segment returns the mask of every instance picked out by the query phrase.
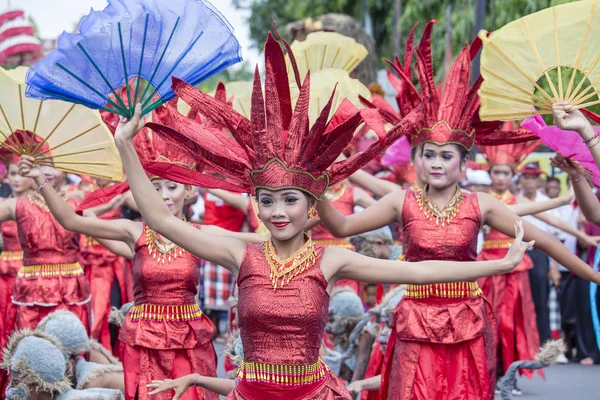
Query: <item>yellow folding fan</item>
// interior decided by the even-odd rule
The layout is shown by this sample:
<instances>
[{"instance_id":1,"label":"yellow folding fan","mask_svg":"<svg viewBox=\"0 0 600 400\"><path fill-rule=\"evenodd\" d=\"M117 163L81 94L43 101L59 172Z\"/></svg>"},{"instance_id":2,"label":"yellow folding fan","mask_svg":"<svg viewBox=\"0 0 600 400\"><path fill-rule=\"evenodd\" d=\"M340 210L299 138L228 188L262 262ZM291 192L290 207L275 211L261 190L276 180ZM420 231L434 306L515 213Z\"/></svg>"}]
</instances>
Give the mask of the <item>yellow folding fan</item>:
<instances>
[{"instance_id":1,"label":"yellow folding fan","mask_svg":"<svg viewBox=\"0 0 600 400\"><path fill-rule=\"evenodd\" d=\"M27 67L19 67L12 70L0 69L0 147L15 154L32 156L39 165L51 165L66 172L89 175L116 181L123 180L123 170L120 158L111 133L103 122L98 111L90 109L82 105L55 100L39 100L25 97Z\"/></svg>"},{"instance_id":2,"label":"yellow folding fan","mask_svg":"<svg viewBox=\"0 0 600 400\"><path fill-rule=\"evenodd\" d=\"M561 5L545 9L512 22L490 34L482 30L478 35L484 43L481 58L481 74L484 80L478 92L481 100L480 116L483 121L498 120L516 120L525 118L535 114L551 114L552 104L558 102L567 102L578 108L584 108L600 103L599 93L600 89L600 0L587 0Z\"/></svg>"},{"instance_id":3,"label":"yellow folding fan","mask_svg":"<svg viewBox=\"0 0 600 400\"><path fill-rule=\"evenodd\" d=\"M350 77L347 71L340 69L336 69L329 68L313 72L311 70L310 80L309 116L310 126L315 122L321 111L325 106L329 100L335 88L335 93L329 117L330 119L344 99L346 99L359 108L364 108L359 99L359 95L369 100L371 99L371 94L368 88L359 81ZM294 80L290 81L291 99L294 106L299 96L299 90Z\"/></svg>"},{"instance_id":4,"label":"yellow folding fan","mask_svg":"<svg viewBox=\"0 0 600 400\"><path fill-rule=\"evenodd\" d=\"M367 49L361 44L356 42L353 38L334 32L324 32L323 31L310 33L304 41L294 41L291 45L302 80L309 69L313 75L316 71L328 68L341 69L351 73L368 55ZM288 59L288 72L290 71Z\"/></svg>"}]
</instances>

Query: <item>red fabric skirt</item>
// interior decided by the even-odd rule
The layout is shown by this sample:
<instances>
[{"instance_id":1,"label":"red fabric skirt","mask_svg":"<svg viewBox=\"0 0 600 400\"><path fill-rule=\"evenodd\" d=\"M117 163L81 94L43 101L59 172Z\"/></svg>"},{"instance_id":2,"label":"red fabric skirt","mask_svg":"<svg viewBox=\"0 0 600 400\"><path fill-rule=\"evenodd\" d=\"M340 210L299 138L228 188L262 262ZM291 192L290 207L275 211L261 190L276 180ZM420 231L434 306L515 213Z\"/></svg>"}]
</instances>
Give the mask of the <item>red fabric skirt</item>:
<instances>
[{"instance_id":1,"label":"red fabric skirt","mask_svg":"<svg viewBox=\"0 0 600 400\"><path fill-rule=\"evenodd\" d=\"M496 373L496 327L494 314L489 303L482 297L462 299L451 299L429 298L416 300L404 298L395 311L396 328L390 337L384 375L382 384L386 385L383 398L403 400L494 400Z\"/></svg>"},{"instance_id":2,"label":"red fabric skirt","mask_svg":"<svg viewBox=\"0 0 600 400\"><path fill-rule=\"evenodd\" d=\"M330 372L328 376L323 381L310 385L294 387L289 386L269 384L256 382L239 381L233 391L227 396L226 400L261 400L265 399L274 400L352 400L341 380Z\"/></svg>"},{"instance_id":3,"label":"red fabric skirt","mask_svg":"<svg viewBox=\"0 0 600 400\"><path fill-rule=\"evenodd\" d=\"M499 357L502 362L503 374L514 361L523 360L533 360L540 348L540 341L536 321L535 309L532 297L528 270L513 272L506 274L483 278L479 280L480 287L490 302L498 320ZM521 373L529 378L533 377L533 370L521 370ZM543 376L543 370L539 369L538 373Z\"/></svg>"},{"instance_id":4,"label":"red fabric skirt","mask_svg":"<svg viewBox=\"0 0 600 400\"><path fill-rule=\"evenodd\" d=\"M382 352L380 343L376 342L373 348L367 369L365 373L364 379L366 379L377 376L382 374L382 370L384 361L384 355ZM369 391L365 390L361 392L360 400L381 400L384 398L380 396L380 391L373 390Z\"/></svg>"},{"instance_id":5,"label":"red fabric skirt","mask_svg":"<svg viewBox=\"0 0 600 400\"><path fill-rule=\"evenodd\" d=\"M16 313L14 329L19 330L27 328L33 330L35 330L39 322L50 313L59 309L65 309L75 314L82 322L89 333L89 313L88 311L89 303L80 305L71 305L63 304L56 306L43 306L35 305L31 306L19 305L15 305Z\"/></svg>"},{"instance_id":6,"label":"red fabric skirt","mask_svg":"<svg viewBox=\"0 0 600 400\"><path fill-rule=\"evenodd\" d=\"M0 278L0 314L2 318L0 322L0 349L6 346L8 338L14 327L14 321L16 310L11 299L16 276L10 275L2 275Z\"/></svg>"},{"instance_id":7,"label":"red fabric skirt","mask_svg":"<svg viewBox=\"0 0 600 400\"><path fill-rule=\"evenodd\" d=\"M171 349L167 350L146 348L141 346L133 346L120 342L120 354L124 369L125 379L125 400L171 400L174 392L165 392L152 396L147 393L153 390L146 387L153 380L175 379L187 375L195 373L206 376L216 377L217 359L212 345L209 341L205 346L189 349ZM207 399L218 400L220 396L210 391L206 391L200 387L196 387L187 391L180 399L185 400L202 400Z\"/></svg>"}]
</instances>

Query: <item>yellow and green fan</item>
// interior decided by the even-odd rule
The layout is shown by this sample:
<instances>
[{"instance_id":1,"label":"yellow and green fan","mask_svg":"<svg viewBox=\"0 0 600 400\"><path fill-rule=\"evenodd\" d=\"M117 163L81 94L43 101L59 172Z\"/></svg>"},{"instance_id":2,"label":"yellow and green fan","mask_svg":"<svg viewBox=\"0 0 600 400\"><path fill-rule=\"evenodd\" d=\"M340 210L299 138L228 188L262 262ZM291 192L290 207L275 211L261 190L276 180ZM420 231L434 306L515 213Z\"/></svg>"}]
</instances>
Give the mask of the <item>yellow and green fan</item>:
<instances>
[{"instance_id":1,"label":"yellow and green fan","mask_svg":"<svg viewBox=\"0 0 600 400\"><path fill-rule=\"evenodd\" d=\"M524 17L510 23L490 34L485 31L479 33L483 46L481 58L481 74L484 80L478 92L481 100L480 117L483 121L500 120L506 121L523 119L536 114L552 114L552 104L559 102L567 102L578 108L584 108L600 103L600 0L586 0L552 7Z\"/></svg>"}]
</instances>

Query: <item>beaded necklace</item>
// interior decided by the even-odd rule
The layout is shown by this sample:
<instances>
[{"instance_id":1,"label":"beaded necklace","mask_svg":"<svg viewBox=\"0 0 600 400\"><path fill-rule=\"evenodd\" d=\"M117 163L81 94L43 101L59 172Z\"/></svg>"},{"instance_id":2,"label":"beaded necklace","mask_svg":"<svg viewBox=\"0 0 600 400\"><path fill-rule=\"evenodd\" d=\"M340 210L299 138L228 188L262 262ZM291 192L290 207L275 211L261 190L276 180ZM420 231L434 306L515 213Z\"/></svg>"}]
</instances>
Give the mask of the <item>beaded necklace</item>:
<instances>
[{"instance_id":1,"label":"beaded necklace","mask_svg":"<svg viewBox=\"0 0 600 400\"><path fill-rule=\"evenodd\" d=\"M289 284L292 279L310 268L315 264L316 258L316 253L314 247L314 242L306 235L307 239L303 246L288 258L283 260L278 256L271 240L262 243L262 247L265 258L271 270L269 277L275 291L278 287L283 288L284 284Z\"/></svg>"},{"instance_id":2,"label":"beaded necklace","mask_svg":"<svg viewBox=\"0 0 600 400\"><path fill-rule=\"evenodd\" d=\"M154 231L146 225L144 227L147 249L148 247L148 252L158 263L162 264L169 263L173 260L177 259L178 256L183 256L184 250L174 243L167 243Z\"/></svg>"},{"instance_id":3,"label":"beaded necklace","mask_svg":"<svg viewBox=\"0 0 600 400\"><path fill-rule=\"evenodd\" d=\"M429 221L433 221L435 219L436 226L439 226L441 220L441 226L444 227L448 224L457 216L459 207L463 199L463 193L459 186L456 186L456 190L455 193L451 199L441 211L438 207L437 204L428 197L427 192L429 185L427 184L421 191L417 192L416 199L420 211L422 211Z\"/></svg>"}]
</instances>

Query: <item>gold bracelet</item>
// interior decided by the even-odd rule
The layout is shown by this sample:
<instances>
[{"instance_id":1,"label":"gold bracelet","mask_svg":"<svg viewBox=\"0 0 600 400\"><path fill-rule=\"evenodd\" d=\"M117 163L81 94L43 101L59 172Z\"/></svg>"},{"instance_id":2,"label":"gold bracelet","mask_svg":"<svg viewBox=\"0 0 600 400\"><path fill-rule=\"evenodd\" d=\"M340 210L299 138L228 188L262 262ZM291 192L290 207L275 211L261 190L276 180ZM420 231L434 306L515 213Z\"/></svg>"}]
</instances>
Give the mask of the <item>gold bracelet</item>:
<instances>
[{"instance_id":1,"label":"gold bracelet","mask_svg":"<svg viewBox=\"0 0 600 400\"><path fill-rule=\"evenodd\" d=\"M596 137L598 139L599 139L598 141L597 139L594 143L590 145L589 144L587 145L588 149L590 149L594 147L599 143L600 143L600 140L600 138Z\"/></svg>"},{"instance_id":2,"label":"gold bracelet","mask_svg":"<svg viewBox=\"0 0 600 400\"><path fill-rule=\"evenodd\" d=\"M584 176L580 174L577 175L578 178L576 179L575 180L572 176L571 178L571 182L573 183L581 181L583 178L584 180Z\"/></svg>"}]
</instances>

